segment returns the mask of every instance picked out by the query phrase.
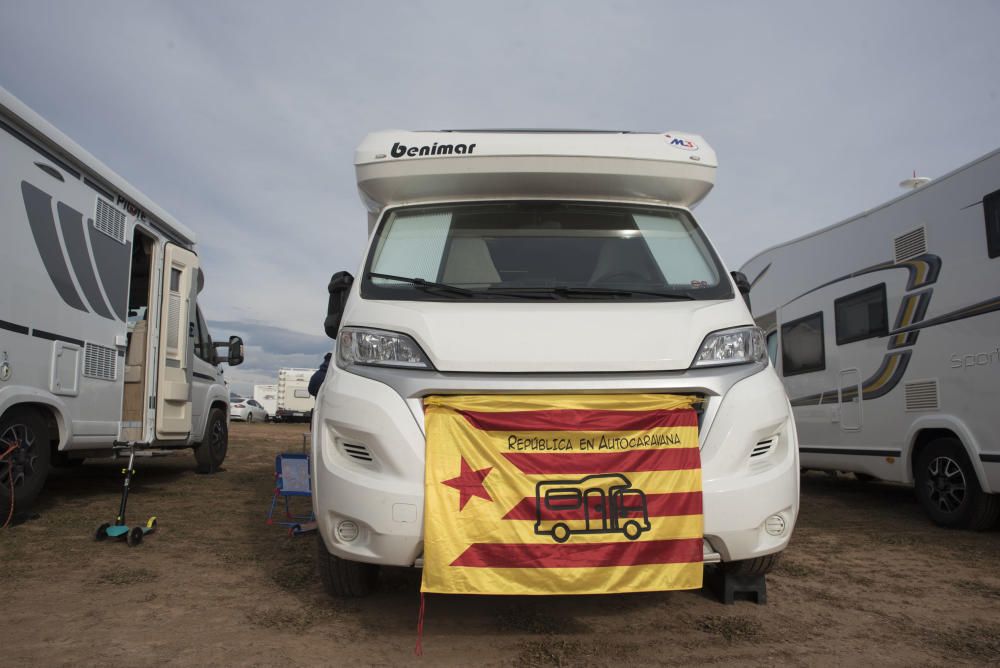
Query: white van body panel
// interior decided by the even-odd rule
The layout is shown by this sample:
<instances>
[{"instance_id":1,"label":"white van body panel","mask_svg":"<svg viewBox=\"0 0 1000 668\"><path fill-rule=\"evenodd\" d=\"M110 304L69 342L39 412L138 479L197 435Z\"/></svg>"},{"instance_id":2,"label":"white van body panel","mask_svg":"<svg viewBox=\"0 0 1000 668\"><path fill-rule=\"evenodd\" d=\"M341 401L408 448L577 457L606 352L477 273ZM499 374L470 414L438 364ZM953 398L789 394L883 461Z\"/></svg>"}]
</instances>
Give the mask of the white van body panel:
<instances>
[{"instance_id":1,"label":"white van body panel","mask_svg":"<svg viewBox=\"0 0 1000 668\"><path fill-rule=\"evenodd\" d=\"M996 393L1000 376L1000 257L989 257L983 198L1000 192L1000 151L996 151L883 205L825 229L765 251L748 261L741 269L753 284L752 305L758 323L778 338L777 368L783 373L781 326L809 314L823 313L826 369L782 377L796 414L803 467L860 472L890 481L913 483L914 449L928 430L946 430L960 438L985 492L1000 493L1000 456L996 412ZM886 335L838 344L835 301L844 297L884 284L888 326Z\"/></svg>"},{"instance_id":2,"label":"white van body panel","mask_svg":"<svg viewBox=\"0 0 1000 668\"><path fill-rule=\"evenodd\" d=\"M329 552L346 560L404 566L419 564L422 556L424 497L424 397L437 394L544 394L661 392L699 395L704 399L699 434L702 458L706 561L746 560L779 552L788 544L798 511L798 449L791 409L780 381L767 361L696 369L691 366L705 336L715 331L752 324L750 312L724 270L719 279L732 293L712 300L536 301L417 300L362 298L363 275L351 286L340 327L379 329L411 335L435 368L403 369L355 364L340 368L335 355L318 396L312 426L313 503L321 536ZM713 187L716 157L701 137L679 133L616 133L495 131L420 133L391 131L369 134L355 155L360 194L370 210L369 229L374 232L384 217L401 206L479 202L640 204L689 211ZM348 542L337 537L337 525L347 519L359 526L359 537ZM777 536L766 533L765 520L779 515L788 529ZM432 155L433 146L464 144L459 154Z\"/></svg>"}]
</instances>

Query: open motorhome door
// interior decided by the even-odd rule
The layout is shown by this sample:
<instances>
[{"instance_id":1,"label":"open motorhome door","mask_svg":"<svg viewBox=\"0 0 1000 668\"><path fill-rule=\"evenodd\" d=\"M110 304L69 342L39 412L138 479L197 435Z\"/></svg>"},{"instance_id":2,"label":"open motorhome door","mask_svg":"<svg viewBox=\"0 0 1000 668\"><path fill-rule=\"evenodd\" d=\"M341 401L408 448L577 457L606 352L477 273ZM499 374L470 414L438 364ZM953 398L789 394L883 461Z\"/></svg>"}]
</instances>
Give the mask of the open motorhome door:
<instances>
[{"instance_id":1,"label":"open motorhome door","mask_svg":"<svg viewBox=\"0 0 1000 668\"><path fill-rule=\"evenodd\" d=\"M192 430L192 412L191 391L193 352L193 341L190 331L197 283L198 259L195 254L173 244L166 244L164 256L164 272L160 319L155 431L157 440L185 439Z\"/></svg>"}]
</instances>

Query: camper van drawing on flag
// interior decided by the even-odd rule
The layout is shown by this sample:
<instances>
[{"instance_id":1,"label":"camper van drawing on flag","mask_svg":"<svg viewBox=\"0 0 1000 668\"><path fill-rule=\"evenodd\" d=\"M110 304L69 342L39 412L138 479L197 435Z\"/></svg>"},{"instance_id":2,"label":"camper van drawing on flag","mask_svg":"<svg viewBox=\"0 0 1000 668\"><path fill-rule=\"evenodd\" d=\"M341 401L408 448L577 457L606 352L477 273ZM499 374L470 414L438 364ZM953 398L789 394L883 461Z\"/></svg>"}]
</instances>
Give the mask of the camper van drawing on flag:
<instances>
[{"instance_id":1,"label":"camper van drawing on flag","mask_svg":"<svg viewBox=\"0 0 1000 668\"><path fill-rule=\"evenodd\" d=\"M595 534L620 533L630 540L637 540L643 532L651 529L645 493L641 490L633 488L627 477L622 474L597 474L574 480L550 480L538 482L536 486L537 520L535 526L535 534L549 535L558 543L564 543L574 534Z\"/></svg>"}]
</instances>

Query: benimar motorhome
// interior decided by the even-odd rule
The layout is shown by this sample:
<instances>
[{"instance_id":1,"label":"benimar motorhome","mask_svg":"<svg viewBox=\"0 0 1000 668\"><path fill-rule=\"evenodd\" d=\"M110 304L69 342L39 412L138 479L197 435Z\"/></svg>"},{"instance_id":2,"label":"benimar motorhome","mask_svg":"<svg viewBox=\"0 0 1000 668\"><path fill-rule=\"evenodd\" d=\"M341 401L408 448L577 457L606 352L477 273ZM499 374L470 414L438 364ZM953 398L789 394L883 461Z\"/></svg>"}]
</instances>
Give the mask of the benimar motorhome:
<instances>
[{"instance_id":1,"label":"benimar motorhome","mask_svg":"<svg viewBox=\"0 0 1000 668\"><path fill-rule=\"evenodd\" d=\"M369 209L370 242L359 280L337 273L332 281L327 333L336 340L334 360L318 398L313 424L314 505L321 535L319 563L328 592L358 596L369 590L377 564L410 566L422 564L425 450L423 397L436 394L682 393L704 398L699 418L704 512L704 561L725 561L734 572L766 573L788 542L798 509L797 441L787 397L766 356L762 338L736 285L689 211L713 186L716 156L700 137L680 134L531 131L387 132L368 135L355 157L359 190Z\"/></svg>"},{"instance_id":2,"label":"benimar motorhome","mask_svg":"<svg viewBox=\"0 0 1000 668\"><path fill-rule=\"evenodd\" d=\"M758 323L767 331L769 349L793 403L803 468L850 471L862 476L915 484L918 497L935 522L947 526L986 528L1000 515L1000 449L996 403L1000 363L1000 153L996 151L864 214L758 254L742 268L753 284L753 310ZM917 186L922 181L914 178L900 185Z\"/></svg>"},{"instance_id":3,"label":"benimar motorhome","mask_svg":"<svg viewBox=\"0 0 1000 668\"><path fill-rule=\"evenodd\" d=\"M0 464L0 505L7 514L12 486L15 504L29 505L43 485L51 465L76 463L91 456L110 456L115 440L140 442L156 448L194 447L199 470L215 471L225 457L227 444L228 395L217 360L216 346L229 346L229 364L242 361L242 341L234 336L225 344L214 344L195 300L203 284L192 233L9 93L0 88L0 209L3 233L0 254L0 452L17 445Z\"/></svg>"}]
</instances>

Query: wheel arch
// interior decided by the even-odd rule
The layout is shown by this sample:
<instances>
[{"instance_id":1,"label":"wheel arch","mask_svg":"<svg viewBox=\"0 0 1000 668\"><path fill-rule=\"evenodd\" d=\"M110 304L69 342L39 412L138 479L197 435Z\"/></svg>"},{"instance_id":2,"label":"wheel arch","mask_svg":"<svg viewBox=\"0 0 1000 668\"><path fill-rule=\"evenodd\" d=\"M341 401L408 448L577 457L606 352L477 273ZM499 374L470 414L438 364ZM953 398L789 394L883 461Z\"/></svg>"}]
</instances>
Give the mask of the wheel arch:
<instances>
[{"instance_id":1,"label":"wheel arch","mask_svg":"<svg viewBox=\"0 0 1000 668\"><path fill-rule=\"evenodd\" d=\"M961 422L950 416L929 416L914 422L908 433L906 442L908 446L904 453L907 458L905 469L908 483L913 484L915 480L916 467L920 454L929 443L941 438L954 438L960 443L969 459L983 490L989 492L997 491L991 490L979 456L980 449L973 435Z\"/></svg>"},{"instance_id":2,"label":"wheel arch","mask_svg":"<svg viewBox=\"0 0 1000 668\"><path fill-rule=\"evenodd\" d=\"M54 451L63 450L71 437L70 421L66 418L66 408L64 403L53 395L40 391L35 388L9 388L0 399L0 419L14 410L27 408L36 411L42 418L48 430L48 436Z\"/></svg>"}]
</instances>

